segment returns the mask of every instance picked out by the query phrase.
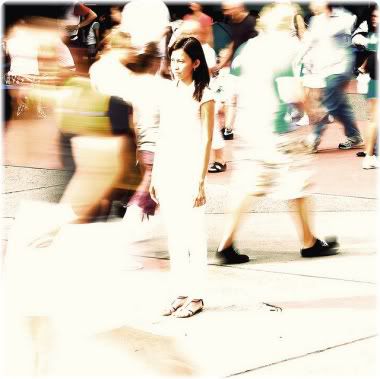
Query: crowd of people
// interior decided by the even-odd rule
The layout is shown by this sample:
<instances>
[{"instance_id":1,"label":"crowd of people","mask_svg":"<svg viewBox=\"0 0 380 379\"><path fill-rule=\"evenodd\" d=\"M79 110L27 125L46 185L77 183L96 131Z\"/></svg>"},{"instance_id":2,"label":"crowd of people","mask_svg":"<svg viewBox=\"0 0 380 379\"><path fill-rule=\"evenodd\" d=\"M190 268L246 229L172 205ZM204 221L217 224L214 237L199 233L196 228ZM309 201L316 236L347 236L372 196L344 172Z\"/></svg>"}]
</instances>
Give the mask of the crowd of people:
<instances>
[{"instance_id":1,"label":"crowd of people","mask_svg":"<svg viewBox=\"0 0 380 379\"><path fill-rule=\"evenodd\" d=\"M264 5L256 19L240 1L222 0L222 11L229 19L230 43L216 53L214 48L213 19L203 12L201 3L190 3L189 14L182 19L171 20L168 7L161 1L133 0L123 7L111 7L112 22L106 30L102 24L103 17L81 3L72 4L63 20L23 19L7 31L3 46L10 59L10 66L5 78L14 103L13 117L21 117L33 101L39 118L46 118L48 112L54 113L60 134L64 167L71 172L61 202L72 211L71 223L89 222L100 216L106 217L114 201L119 199L124 209L122 229L130 244L144 219L154 216L158 208L166 225L173 283L170 305L163 310L163 315L183 318L192 316L203 309L207 267L207 232L205 224L206 185L207 173L216 174L228 170L224 150L227 140L235 139L237 148L233 151L237 164L232 173L229 194L229 211L216 256L221 264L238 264L248 262L250 257L240 253L234 244L244 208L253 197L267 196L292 201L295 205L302 257L319 257L337 254L339 245L335 237L322 239L313 232L308 201L313 153L317 152L324 130L332 120L343 125L346 138L337 148L345 150L364 146L345 88L356 72L369 77L367 96L369 114L363 164L364 169L377 168L377 6L370 8L367 20L356 26L356 16L341 7L333 7L326 1L319 0L310 2L312 16L306 25L301 7L291 1ZM56 226L31 243L36 247L45 247L61 228ZM305 123L312 125L312 133L305 138L302 127ZM361 52L360 59L354 59L353 45Z\"/></svg>"}]
</instances>

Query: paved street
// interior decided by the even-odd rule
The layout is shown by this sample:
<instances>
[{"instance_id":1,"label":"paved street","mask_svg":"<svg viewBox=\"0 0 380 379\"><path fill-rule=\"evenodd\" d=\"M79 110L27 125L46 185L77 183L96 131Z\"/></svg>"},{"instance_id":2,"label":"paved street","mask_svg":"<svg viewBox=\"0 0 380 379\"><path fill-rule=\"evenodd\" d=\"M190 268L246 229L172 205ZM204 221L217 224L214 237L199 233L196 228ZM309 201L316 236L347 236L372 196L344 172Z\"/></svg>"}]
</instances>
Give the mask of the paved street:
<instances>
[{"instance_id":1,"label":"paved street","mask_svg":"<svg viewBox=\"0 0 380 379\"><path fill-rule=\"evenodd\" d=\"M344 136L340 126L331 123L315 158L316 184L313 190L313 213L318 236L336 234L341 244L341 254L333 257L306 259L300 257L298 238L286 203L263 199L253 201L239 235L238 248L252 258L250 262L237 266L219 266L213 257L223 229L229 178L234 165L231 154L236 141L227 141L228 170L222 174L209 174L207 216L209 244L209 279L204 311L188 320L160 316L159 311L166 302L169 263L164 230L159 215L142 229L140 242L128 247L123 239L123 225L117 218L105 223L65 226L50 248L36 250L25 248L25 241L54 218L56 210L46 203L24 202L28 200L55 202L63 188L64 174L59 165L54 148L55 131L48 119L25 131L20 124L8 129L13 133L5 138L6 157L4 170L3 205L3 266L8 292L5 315L8 321L6 332L7 373L26 375L34 374L77 375L204 375L217 377L286 376L376 376L377 329L376 318L377 288L376 252L377 188L378 170L363 170L356 150L338 151L337 146ZM353 97L361 131L365 127L362 97ZM144 265L141 270L127 270L128 254ZM31 135L41 130L46 139L30 145ZM25 156L12 154L16 143ZM33 155L33 162L25 159L27 152Z\"/></svg>"}]
</instances>

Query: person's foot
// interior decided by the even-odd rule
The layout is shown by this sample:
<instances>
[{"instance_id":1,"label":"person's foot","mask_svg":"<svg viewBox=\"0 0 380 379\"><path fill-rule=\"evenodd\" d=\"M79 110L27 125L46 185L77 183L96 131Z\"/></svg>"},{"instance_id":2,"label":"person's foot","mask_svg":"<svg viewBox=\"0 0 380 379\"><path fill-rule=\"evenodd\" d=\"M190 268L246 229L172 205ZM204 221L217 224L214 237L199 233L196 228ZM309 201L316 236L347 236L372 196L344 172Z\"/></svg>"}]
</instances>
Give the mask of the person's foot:
<instances>
[{"instance_id":1,"label":"person's foot","mask_svg":"<svg viewBox=\"0 0 380 379\"><path fill-rule=\"evenodd\" d=\"M223 164L219 162L215 161L214 163L209 166L208 171L210 173L217 173L226 171L227 166L225 162L225 164Z\"/></svg>"},{"instance_id":2,"label":"person's foot","mask_svg":"<svg viewBox=\"0 0 380 379\"><path fill-rule=\"evenodd\" d=\"M236 264L245 263L249 261L249 257L246 255L239 253L239 251L232 245L220 251L216 251L216 257L218 260L220 264Z\"/></svg>"},{"instance_id":3,"label":"person's foot","mask_svg":"<svg viewBox=\"0 0 380 379\"><path fill-rule=\"evenodd\" d=\"M191 299L193 300L189 300L181 307L175 312L173 314L175 317L180 318L187 318L192 316L202 311L204 306L203 300L201 299Z\"/></svg>"},{"instance_id":4,"label":"person's foot","mask_svg":"<svg viewBox=\"0 0 380 379\"><path fill-rule=\"evenodd\" d=\"M358 157L365 157L366 155L367 154L363 151L359 151L361 152L357 152L356 155Z\"/></svg>"},{"instance_id":5,"label":"person's foot","mask_svg":"<svg viewBox=\"0 0 380 379\"><path fill-rule=\"evenodd\" d=\"M368 155L366 156L365 156L362 162L362 168L365 169L373 169L378 168L378 166L377 157L374 155L370 156Z\"/></svg>"},{"instance_id":6,"label":"person's foot","mask_svg":"<svg viewBox=\"0 0 380 379\"><path fill-rule=\"evenodd\" d=\"M317 238L313 246L309 248L304 248L300 250L300 252L301 256L306 258L317 257L329 256L338 254L338 250L339 244L337 241L336 237L329 237L331 238L326 238L326 241L318 239Z\"/></svg>"},{"instance_id":7,"label":"person's foot","mask_svg":"<svg viewBox=\"0 0 380 379\"><path fill-rule=\"evenodd\" d=\"M308 148L311 153L315 153L318 151L318 147L321 141L320 137L313 133L310 133L304 140L304 145Z\"/></svg>"},{"instance_id":8,"label":"person's foot","mask_svg":"<svg viewBox=\"0 0 380 379\"><path fill-rule=\"evenodd\" d=\"M169 316L175 312L185 304L188 298L187 296L178 296L171 304L169 307L164 309L161 313L162 316Z\"/></svg>"},{"instance_id":9,"label":"person's foot","mask_svg":"<svg viewBox=\"0 0 380 379\"><path fill-rule=\"evenodd\" d=\"M361 146L363 145L363 141L361 137L359 136L355 136L351 137L348 137L345 142L339 144L338 147L340 149L346 150Z\"/></svg>"}]
</instances>

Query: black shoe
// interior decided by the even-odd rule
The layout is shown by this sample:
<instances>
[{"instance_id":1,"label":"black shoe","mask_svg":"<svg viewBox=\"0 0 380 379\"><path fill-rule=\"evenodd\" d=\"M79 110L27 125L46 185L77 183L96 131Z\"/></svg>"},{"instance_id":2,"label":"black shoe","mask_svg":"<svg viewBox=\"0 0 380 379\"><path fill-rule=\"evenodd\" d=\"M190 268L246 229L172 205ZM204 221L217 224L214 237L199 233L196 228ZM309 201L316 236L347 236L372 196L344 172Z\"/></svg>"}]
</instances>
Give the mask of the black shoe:
<instances>
[{"instance_id":1,"label":"black shoe","mask_svg":"<svg viewBox=\"0 0 380 379\"><path fill-rule=\"evenodd\" d=\"M225 128L221 131L223 132L223 136L224 140L233 140L234 136L232 129L229 129Z\"/></svg>"},{"instance_id":2,"label":"black shoe","mask_svg":"<svg viewBox=\"0 0 380 379\"><path fill-rule=\"evenodd\" d=\"M240 254L236 248L232 245L232 246L226 248L220 251L216 251L216 257L222 265L223 264L236 264L245 263L249 261L249 257L247 255L241 254Z\"/></svg>"},{"instance_id":3,"label":"black shoe","mask_svg":"<svg viewBox=\"0 0 380 379\"><path fill-rule=\"evenodd\" d=\"M216 161L211 165L209 166L208 171L210 173L217 173L226 171L227 167L226 162L224 165L219 162L216 162Z\"/></svg>"},{"instance_id":4,"label":"black shoe","mask_svg":"<svg viewBox=\"0 0 380 379\"><path fill-rule=\"evenodd\" d=\"M366 155L367 154L363 151L359 151L361 152L357 152L356 155L358 157L365 157Z\"/></svg>"},{"instance_id":5,"label":"black shoe","mask_svg":"<svg viewBox=\"0 0 380 379\"><path fill-rule=\"evenodd\" d=\"M326 241L321 240L317 239L315 243L312 247L303 249L300 250L301 256L304 257L310 258L311 257L316 257L329 256L338 254L338 250L339 244L334 236L329 238L326 238Z\"/></svg>"}]
</instances>

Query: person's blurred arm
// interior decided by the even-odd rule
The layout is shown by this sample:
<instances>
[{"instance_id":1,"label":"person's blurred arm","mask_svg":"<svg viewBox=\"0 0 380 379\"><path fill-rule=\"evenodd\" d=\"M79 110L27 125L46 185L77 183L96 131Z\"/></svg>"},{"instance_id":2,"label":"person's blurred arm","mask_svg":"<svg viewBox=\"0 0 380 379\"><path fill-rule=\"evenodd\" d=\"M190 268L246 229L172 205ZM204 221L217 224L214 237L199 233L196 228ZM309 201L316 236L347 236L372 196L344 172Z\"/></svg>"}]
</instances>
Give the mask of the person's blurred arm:
<instances>
[{"instance_id":1,"label":"person's blurred arm","mask_svg":"<svg viewBox=\"0 0 380 379\"><path fill-rule=\"evenodd\" d=\"M77 4L74 13L77 15L84 17L84 18L78 25L78 29L82 28L88 25L94 21L96 19L97 15L94 11L82 4Z\"/></svg>"},{"instance_id":2,"label":"person's blurred arm","mask_svg":"<svg viewBox=\"0 0 380 379\"><path fill-rule=\"evenodd\" d=\"M211 24L206 28L207 32L207 42L213 49L214 45L214 40L212 24Z\"/></svg>"},{"instance_id":3,"label":"person's blurred arm","mask_svg":"<svg viewBox=\"0 0 380 379\"><path fill-rule=\"evenodd\" d=\"M306 30L306 26L304 20L304 19L300 14L296 14L294 22L295 22L295 26L297 31L297 35L300 40L303 39Z\"/></svg>"},{"instance_id":4,"label":"person's blurred arm","mask_svg":"<svg viewBox=\"0 0 380 379\"><path fill-rule=\"evenodd\" d=\"M217 65L212 68L211 67L211 72L213 75L215 74L221 69L229 64L233 56L233 42L232 42L224 49L226 49L226 53Z\"/></svg>"}]
</instances>

